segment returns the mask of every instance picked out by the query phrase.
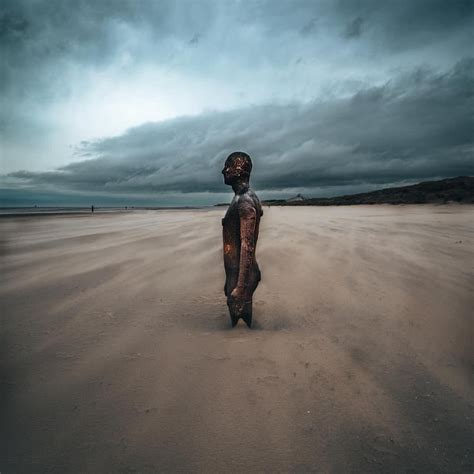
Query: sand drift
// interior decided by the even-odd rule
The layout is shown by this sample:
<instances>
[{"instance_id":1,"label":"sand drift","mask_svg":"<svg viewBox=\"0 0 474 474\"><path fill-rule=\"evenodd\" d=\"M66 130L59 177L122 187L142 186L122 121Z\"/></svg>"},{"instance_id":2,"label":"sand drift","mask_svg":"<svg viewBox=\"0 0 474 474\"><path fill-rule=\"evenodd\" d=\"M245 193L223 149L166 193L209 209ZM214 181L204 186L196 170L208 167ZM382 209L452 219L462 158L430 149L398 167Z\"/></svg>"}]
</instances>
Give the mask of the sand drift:
<instances>
[{"instance_id":1,"label":"sand drift","mask_svg":"<svg viewBox=\"0 0 474 474\"><path fill-rule=\"evenodd\" d=\"M221 221L225 209L201 210L144 211L125 214L12 218L1 221L1 339L0 472L45 472L271 472L392 472L399 471L473 472L474 409L473 366L474 240L474 205L424 206L389 206L265 208L256 254L264 277L254 295L254 329L248 330L242 322L231 330L223 289Z\"/></svg>"}]
</instances>

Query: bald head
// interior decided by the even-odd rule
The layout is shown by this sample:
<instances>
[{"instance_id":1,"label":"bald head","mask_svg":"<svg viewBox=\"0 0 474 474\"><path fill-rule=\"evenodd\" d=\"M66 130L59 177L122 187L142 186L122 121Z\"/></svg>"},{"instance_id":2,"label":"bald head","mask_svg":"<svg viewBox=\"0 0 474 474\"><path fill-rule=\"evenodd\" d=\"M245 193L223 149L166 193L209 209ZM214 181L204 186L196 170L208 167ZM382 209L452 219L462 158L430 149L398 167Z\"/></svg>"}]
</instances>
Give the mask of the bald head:
<instances>
[{"instance_id":1,"label":"bald head","mask_svg":"<svg viewBox=\"0 0 474 474\"><path fill-rule=\"evenodd\" d=\"M250 156L244 152L232 152L227 158L224 167L223 172L226 182L231 183L235 179L249 179L252 168L252 162Z\"/></svg>"}]
</instances>

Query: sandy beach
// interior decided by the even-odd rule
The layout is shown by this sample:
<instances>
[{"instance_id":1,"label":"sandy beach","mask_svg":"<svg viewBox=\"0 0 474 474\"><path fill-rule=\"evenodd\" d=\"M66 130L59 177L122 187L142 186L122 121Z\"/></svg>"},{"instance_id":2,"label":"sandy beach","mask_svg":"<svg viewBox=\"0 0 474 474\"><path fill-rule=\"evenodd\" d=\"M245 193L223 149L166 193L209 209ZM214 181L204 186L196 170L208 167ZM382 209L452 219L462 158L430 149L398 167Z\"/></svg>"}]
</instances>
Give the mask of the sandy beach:
<instances>
[{"instance_id":1,"label":"sandy beach","mask_svg":"<svg viewBox=\"0 0 474 474\"><path fill-rule=\"evenodd\" d=\"M0 473L248 472L472 472L474 468L474 322L474 205L377 206L264 208L256 254L263 278L254 296L254 330L241 323L231 330L224 294L221 223L225 208L198 210L168 210L70 216L7 218L0 220L1 316Z\"/></svg>"}]
</instances>

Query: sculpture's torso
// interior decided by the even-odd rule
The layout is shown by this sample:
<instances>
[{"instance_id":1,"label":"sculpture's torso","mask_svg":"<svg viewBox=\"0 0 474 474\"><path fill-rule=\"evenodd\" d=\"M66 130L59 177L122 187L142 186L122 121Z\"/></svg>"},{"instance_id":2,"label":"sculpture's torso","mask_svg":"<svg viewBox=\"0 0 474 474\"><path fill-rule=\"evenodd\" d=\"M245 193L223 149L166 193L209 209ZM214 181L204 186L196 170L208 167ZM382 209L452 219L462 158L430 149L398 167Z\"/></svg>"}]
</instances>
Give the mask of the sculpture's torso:
<instances>
[{"instance_id":1,"label":"sculpture's torso","mask_svg":"<svg viewBox=\"0 0 474 474\"><path fill-rule=\"evenodd\" d=\"M224 259L224 263L226 274L226 288L230 288L230 291L234 288L238 278L240 261L241 237L241 220L239 210L253 208L256 216L254 229L249 230L253 235L253 251L250 256L251 260L251 273L249 276L250 281L248 286L247 297L250 299L260 279L260 271L257 263L255 259L255 250L258 237L260 219L263 214L261 204L259 199L253 190L249 189L241 195L235 195L222 221L223 229Z\"/></svg>"}]
</instances>

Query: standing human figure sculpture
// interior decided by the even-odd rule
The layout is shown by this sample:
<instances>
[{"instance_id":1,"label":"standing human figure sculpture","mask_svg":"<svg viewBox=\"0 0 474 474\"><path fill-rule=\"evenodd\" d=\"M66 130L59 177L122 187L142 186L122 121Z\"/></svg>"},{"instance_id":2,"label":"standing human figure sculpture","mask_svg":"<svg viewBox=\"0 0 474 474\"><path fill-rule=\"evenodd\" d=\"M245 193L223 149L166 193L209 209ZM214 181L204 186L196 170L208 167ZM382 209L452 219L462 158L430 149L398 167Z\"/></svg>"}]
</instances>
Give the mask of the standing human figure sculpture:
<instances>
[{"instance_id":1,"label":"standing human figure sculpture","mask_svg":"<svg viewBox=\"0 0 474 474\"><path fill-rule=\"evenodd\" d=\"M223 242L224 264L226 275L224 290L233 328L241 317L250 329L252 322L252 300L253 294L261 278L261 273L255 257L255 253L259 230L259 223L263 212L259 198L249 186L249 182L252 165L251 156L242 152L235 152L227 157L223 171L225 184L232 186L235 194L222 221L223 229Z\"/></svg>"}]
</instances>

